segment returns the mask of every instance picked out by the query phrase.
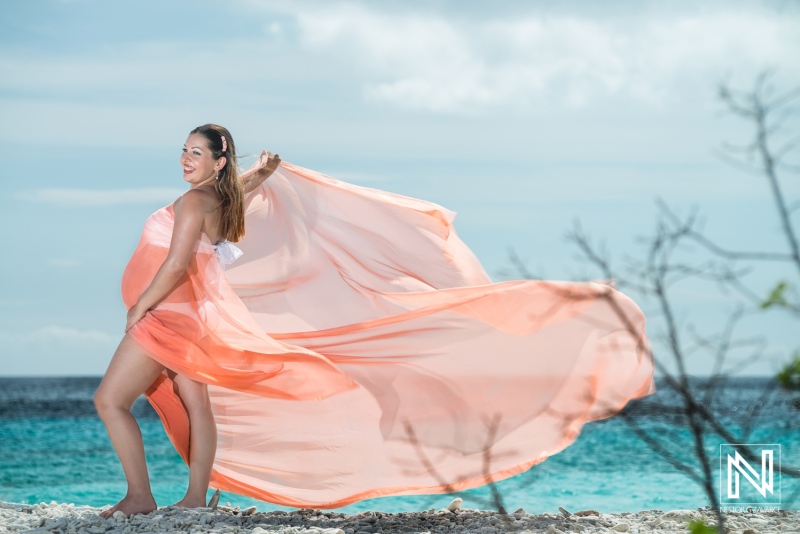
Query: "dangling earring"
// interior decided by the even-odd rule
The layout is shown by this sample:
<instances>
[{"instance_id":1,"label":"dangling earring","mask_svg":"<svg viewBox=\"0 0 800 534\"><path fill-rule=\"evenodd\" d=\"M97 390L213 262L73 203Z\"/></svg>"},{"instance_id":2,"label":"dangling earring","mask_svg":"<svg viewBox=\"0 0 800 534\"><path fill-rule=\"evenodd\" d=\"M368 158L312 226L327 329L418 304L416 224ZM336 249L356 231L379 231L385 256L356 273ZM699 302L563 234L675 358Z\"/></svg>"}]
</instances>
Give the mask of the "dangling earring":
<instances>
[{"instance_id":1,"label":"dangling earring","mask_svg":"<svg viewBox=\"0 0 800 534\"><path fill-rule=\"evenodd\" d=\"M217 172L216 177L216 178L214 179L219 180L219 172Z\"/></svg>"}]
</instances>

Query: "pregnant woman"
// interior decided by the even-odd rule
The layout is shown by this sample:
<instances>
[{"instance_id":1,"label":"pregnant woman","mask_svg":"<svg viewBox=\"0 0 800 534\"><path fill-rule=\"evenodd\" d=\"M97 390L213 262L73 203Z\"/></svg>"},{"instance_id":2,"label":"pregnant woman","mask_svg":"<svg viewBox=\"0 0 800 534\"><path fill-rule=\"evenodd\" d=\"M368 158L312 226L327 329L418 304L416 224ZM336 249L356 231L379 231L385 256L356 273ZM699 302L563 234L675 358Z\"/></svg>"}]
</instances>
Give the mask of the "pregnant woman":
<instances>
[{"instance_id":1,"label":"pregnant woman","mask_svg":"<svg viewBox=\"0 0 800 534\"><path fill-rule=\"evenodd\" d=\"M149 258L143 262L131 261L129 278L153 278L146 290L135 296L136 302L129 308L124 336L94 397L95 405L121 461L128 483L128 493L120 503L100 515L109 518L117 509L127 514L148 512L157 508L149 484L140 429L129 409L133 403L162 373L166 373L190 420L192 431L189 490L177 506L201 507L206 505L206 495L217 442L216 429L205 383L177 374L146 352L129 331L148 311L165 309L183 292L191 290L186 269L197 270L198 261L195 256L202 248L201 238L216 244L229 254L238 251L229 243L239 240L244 233L244 195L265 179L276 169L280 159L267 153L265 164L245 180L239 178L233 141L227 129L213 125L206 125L192 130L183 148L180 160L189 190L169 207L173 222L160 237L168 243L167 249L147 248L145 254L157 254L158 258Z\"/></svg>"},{"instance_id":2,"label":"pregnant woman","mask_svg":"<svg viewBox=\"0 0 800 534\"><path fill-rule=\"evenodd\" d=\"M240 176L229 130L211 123L192 130L180 158L189 191L150 216L122 278L122 297L128 311L126 332L95 395L95 404L122 464L128 484L127 496L101 515L147 513L157 508L150 489L141 434L129 408L142 392L160 416L168 437L191 471L186 495L176 506L205 507L209 486L290 507L334 508L372 497L461 491L520 473L573 443L584 423L612 416L633 399L655 393L652 356L641 309L608 281L583 282L522 280L493 283L453 226L455 213L435 203L355 185L285 162L268 152Z\"/></svg>"}]
</instances>

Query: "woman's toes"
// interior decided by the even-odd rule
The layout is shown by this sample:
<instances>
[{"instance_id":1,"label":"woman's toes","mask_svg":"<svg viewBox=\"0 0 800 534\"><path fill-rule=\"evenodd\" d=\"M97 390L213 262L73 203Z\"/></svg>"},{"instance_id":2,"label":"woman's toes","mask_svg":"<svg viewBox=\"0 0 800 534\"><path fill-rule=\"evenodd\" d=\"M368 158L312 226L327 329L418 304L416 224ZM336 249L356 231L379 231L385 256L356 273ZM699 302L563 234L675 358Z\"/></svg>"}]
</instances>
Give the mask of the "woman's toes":
<instances>
[{"instance_id":1,"label":"woman's toes","mask_svg":"<svg viewBox=\"0 0 800 534\"><path fill-rule=\"evenodd\" d=\"M124 499L112 507L98 514L101 517L107 519L113 517L114 513L118 511L122 512L127 518L138 513L147 514L157 509L157 506L155 502L152 498L147 498L139 499L126 496Z\"/></svg>"}]
</instances>

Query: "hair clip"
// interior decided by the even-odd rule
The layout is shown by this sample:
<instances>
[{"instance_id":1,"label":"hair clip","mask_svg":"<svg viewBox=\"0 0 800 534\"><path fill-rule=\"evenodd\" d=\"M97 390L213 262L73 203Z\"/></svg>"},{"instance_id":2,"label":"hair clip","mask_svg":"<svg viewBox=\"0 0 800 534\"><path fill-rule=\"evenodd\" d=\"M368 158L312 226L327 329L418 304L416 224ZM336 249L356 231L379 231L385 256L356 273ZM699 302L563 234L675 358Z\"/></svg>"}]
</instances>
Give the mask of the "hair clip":
<instances>
[{"instance_id":1,"label":"hair clip","mask_svg":"<svg viewBox=\"0 0 800 534\"><path fill-rule=\"evenodd\" d=\"M227 151L227 144L226 139L224 135L221 135L222 145L222 151L225 152Z\"/></svg>"}]
</instances>

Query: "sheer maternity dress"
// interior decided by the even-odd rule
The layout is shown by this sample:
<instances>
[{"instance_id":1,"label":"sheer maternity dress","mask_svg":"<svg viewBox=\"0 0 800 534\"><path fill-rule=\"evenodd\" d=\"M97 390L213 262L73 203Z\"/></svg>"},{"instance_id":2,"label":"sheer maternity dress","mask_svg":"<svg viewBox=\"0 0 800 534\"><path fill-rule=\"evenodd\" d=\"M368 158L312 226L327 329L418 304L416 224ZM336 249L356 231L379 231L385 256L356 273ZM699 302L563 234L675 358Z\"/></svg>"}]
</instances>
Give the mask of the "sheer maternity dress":
<instances>
[{"instance_id":1,"label":"sheer maternity dress","mask_svg":"<svg viewBox=\"0 0 800 534\"><path fill-rule=\"evenodd\" d=\"M642 310L608 281L584 282L525 280L493 283L469 248L459 239L453 226L456 213L430 202L348 183L283 161L277 171L246 199L246 236L240 242L213 244L202 233L187 271L171 293L128 331L152 357L176 373L206 383L219 435L210 486L289 507L334 508L372 497L460 491L519 474L573 443L585 422L613 416L631 400L655 393L653 362ZM138 300L167 256L174 220L172 203L151 214L122 278L122 297L128 309ZM165 371L146 392L177 452L189 463L189 419Z\"/></svg>"}]
</instances>

